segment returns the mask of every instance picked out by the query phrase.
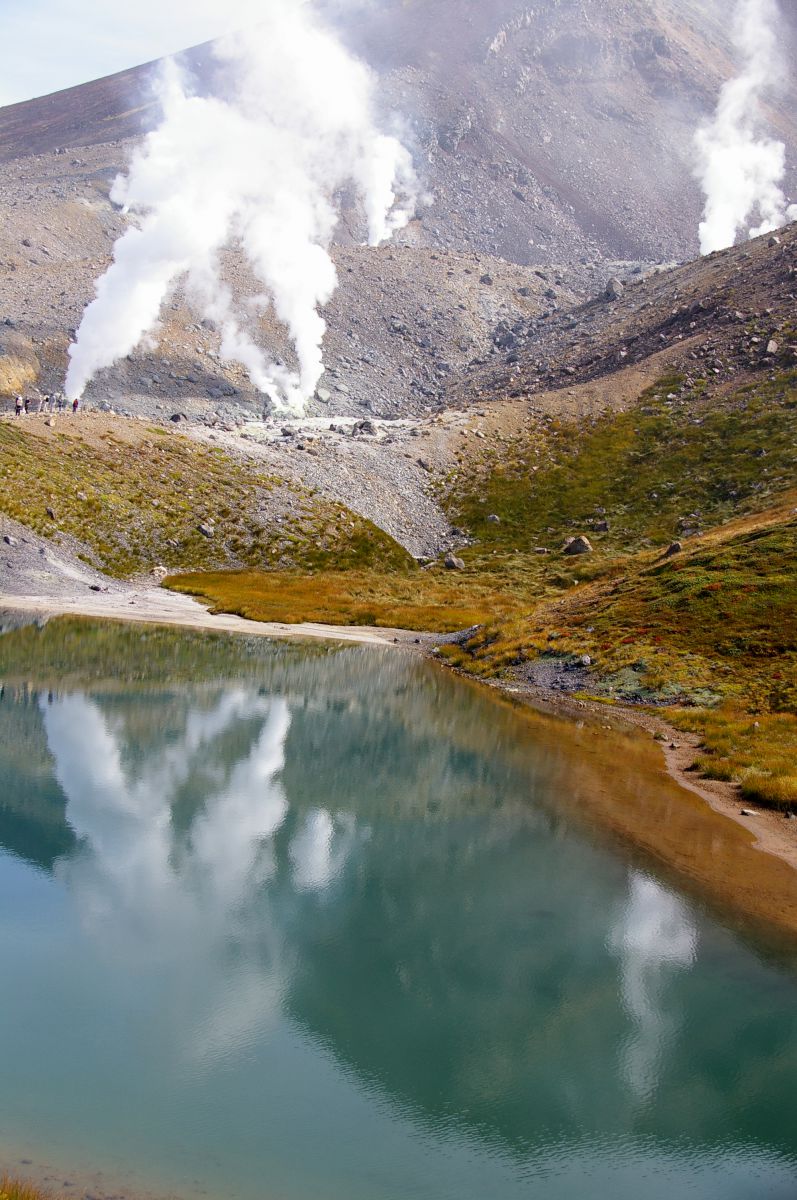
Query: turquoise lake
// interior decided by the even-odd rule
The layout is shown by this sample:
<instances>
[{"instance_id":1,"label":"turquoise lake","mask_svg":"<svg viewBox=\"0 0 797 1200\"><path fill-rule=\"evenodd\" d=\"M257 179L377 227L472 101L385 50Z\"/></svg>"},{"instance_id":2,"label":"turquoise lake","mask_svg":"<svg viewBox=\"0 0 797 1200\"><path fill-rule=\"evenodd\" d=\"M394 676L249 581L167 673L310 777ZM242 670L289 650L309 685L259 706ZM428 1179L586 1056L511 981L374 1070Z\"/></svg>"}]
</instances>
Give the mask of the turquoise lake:
<instances>
[{"instance_id":1,"label":"turquoise lake","mask_svg":"<svg viewBox=\"0 0 797 1200\"><path fill-rule=\"evenodd\" d=\"M484 694L409 656L364 648L302 647L100 627L52 625L0 637L0 1167L42 1163L81 1197L76 1180L97 1171L119 1191L223 1200L598 1200L794 1200L797 1195L797 958L752 936L578 815L577 790L585 785L575 743L529 724Z\"/></svg>"}]
</instances>

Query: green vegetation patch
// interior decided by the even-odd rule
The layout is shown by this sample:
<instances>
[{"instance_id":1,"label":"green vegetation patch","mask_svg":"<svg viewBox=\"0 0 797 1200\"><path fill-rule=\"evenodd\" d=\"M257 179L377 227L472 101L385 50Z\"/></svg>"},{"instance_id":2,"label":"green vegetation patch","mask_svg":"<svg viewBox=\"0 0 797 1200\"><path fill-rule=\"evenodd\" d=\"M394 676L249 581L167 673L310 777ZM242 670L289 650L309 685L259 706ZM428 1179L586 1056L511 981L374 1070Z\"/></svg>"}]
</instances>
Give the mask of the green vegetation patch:
<instances>
[{"instance_id":1,"label":"green vegetation patch","mask_svg":"<svg viewBox=\"0 0 797 1200\"><path fill-rule=\"evenodd\" d=\"M694 701L698 693L743 698L750 711L797 711L797 521L793 518L769 524L751 519L743 531L720 531L698 542L692 550L666 559L645 552L629 560L607 580L571 590L565 597L539 605L530 615L490 624L463 645L445 650L451 660L480 674L496 675L543 655L586 658L597 694L621 694L628 699ZM626 672L626 686L614 688L614 677Z\"/></svg>"},{"instance_id":2,"label":"green vegetation patch","mask_svg":"<svg viewBox=\"0 0 797 1200\"><path fill-rule=\"evenodd\" d=\"M128 577L162 564L207 571L231 566L309 568L331 563L338 567L363 567L379 562L391 569L414 561L388 535L339 504L326 501L238 463L218 449L205 449L176 434L132 442L108 434L90 445L79 436L60 434L44 438L8 422L0 424L0 510L42 535L58 540L59 535L72 535L90 548L93 564L115 577Z\"/></svg>"},{"instance_id":3,"label":"green vegetation patch","mask_svg":"<svg viewBox=\"0 0 797 1200\"><path fill-rule=\"evenodd\" d=\"M536 546L558 550L567 536L586 532L600 554L625 554L723 523L738 515L765 509L775 496L793 484L797 462L797 371L791 370L740 390L731 396L706 398L700 389L683 391L682 376L663 377L629 411L608 414L585 424L551 422L530 432L526 445L493 460L487 474L457 477L447 503L452 517L480 540L466 555L487 568L492 550L528 552ZM500 524L488 522L489 515L498 515Z\"/></svg>"}]
</instances>

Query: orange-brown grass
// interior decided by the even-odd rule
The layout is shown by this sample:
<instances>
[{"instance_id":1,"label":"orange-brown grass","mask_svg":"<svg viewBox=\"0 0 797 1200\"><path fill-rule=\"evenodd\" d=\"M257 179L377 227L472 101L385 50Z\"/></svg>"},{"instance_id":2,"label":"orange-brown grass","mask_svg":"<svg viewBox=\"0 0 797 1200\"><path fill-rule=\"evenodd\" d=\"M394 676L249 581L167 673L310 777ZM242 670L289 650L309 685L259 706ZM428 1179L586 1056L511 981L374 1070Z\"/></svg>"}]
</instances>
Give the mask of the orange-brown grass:
<instances>
[{"instance_id":1,"label":"orange-brown grass","mask_svg":"<svg viewBox=\"0 0 797 1200\"><path fill-rule=\"evenodd\" d=\"M677 711L669 714L671 721L682 729L698 733L701 738L701 753L695 764L697 770L707 778L739 782L745 799L776 809L797 812L797 717L792 713L764 713L754 716L736 707L724 706L716 711Z\"/></svg>"},{"instance_id":2,"label":"orange-brown grass","mask_svg":"<svg viewBox=\"0 0 797 1200\"><path fill-rule=\"evenodd\" d=\"M3 1175L0 1179L0 1200L50 1200L49 1194L32 1184L13 1179Z\"/></svg>"},{"instance_id":3,"label":"orange-brown grass","mask_svg":"<svg viewBox=\"0 0 797 1200\"><path fill-rule=\"evenodd\" d=\"M271 573L251 572L199 573L172 577L165 582L170 589L203 598L213 606L213 611L232 613L254 620L293 623L317 622L341 625L364 625L445 633L464 629L515 610L519 601L509 593L497 593L492 586L473 577L435 570L388 574L373 570L308 573L292 572Z\"/></svg>"}]
</instances>

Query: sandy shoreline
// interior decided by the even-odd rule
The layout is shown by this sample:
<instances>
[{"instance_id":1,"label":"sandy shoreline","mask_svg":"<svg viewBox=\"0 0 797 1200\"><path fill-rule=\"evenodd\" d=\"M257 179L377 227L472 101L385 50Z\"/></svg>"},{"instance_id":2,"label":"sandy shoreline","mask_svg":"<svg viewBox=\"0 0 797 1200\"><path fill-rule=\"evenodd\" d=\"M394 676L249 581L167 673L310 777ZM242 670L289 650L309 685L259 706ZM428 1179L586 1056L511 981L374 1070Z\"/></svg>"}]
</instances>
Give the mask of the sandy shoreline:
<instances>
[{"instance_id":1,"label":"sandy shoreline","mask_svg":"<svg viewBox=\"0 0 797 1200\"><path fill-rule=\"evenodd\" d=\"M651 710L617 705L607 708L599 703L576 699L561 693L552 693L538 687L498 681L489 685L517 700L571 719L582 719L588 714L595 718L611 718L650 733L660 745L667 773L680 786L703 799L714 812L735 822L749 833L757 849L781 859L797 872L797 820L787 821L783 815L742 800L740 788L736 783L705 779L691 772L701 742L696 735L679 731ZM756 815L742 816L742 808Z\"/></svg>"},{"instance_id":2,"label":"sandy shoreline","mask_svg":"<svg viewBox=\"0 0 797 1200\"><path fill-rule=\"evenodd\" d=\"M291 640L311 639L386 646L400 645L413 646L424 636L405 630L365 627L345 627L311 623L293 624L258 622L226 614L214 615L191 597L158 589L143 589L139 591L99 593L78 597L48 597L0 593L0 609L50 617L65 616L82 616L94 619L144 623L212 632Z\"/></svg>"}]
</instances>

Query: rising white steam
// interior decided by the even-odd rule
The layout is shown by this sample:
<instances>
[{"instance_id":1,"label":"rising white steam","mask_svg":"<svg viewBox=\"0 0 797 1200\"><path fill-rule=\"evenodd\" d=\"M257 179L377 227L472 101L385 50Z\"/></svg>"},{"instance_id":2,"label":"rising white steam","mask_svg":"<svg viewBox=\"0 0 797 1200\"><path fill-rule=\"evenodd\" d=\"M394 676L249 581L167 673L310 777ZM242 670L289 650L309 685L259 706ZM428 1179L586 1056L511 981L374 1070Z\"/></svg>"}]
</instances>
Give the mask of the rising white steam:
<instances>
[{"instance_id":1,"label":"rising white steam","mask_svg":"<svg viewBox=\"0 0 797 1200\"><path fill-rule=\"evenodd\" d=\"M352 56L313 10L311 0L265 0L259 25L216 44L215 52L224 80L224 97L192 95L191 82L175 62L166 64L159 86L164 118L133 159L128 175L115 181L111 199L141 218L116 244L113 264L99 280L73 346L66 387L69 398L80 397L95 373L129 355L157 325L162 306L179 283L201 316L214 320L222 333L221 356L244 364L255 386L280 408L301 410L323 374L322 344L326 326L318 310L330 300L338 281L328 250L338 218L337 200L343 188L354 188L365 210L370 244L377 245L408 223L415 209L417 187L410 155L399 140L379 130L374 114L374 79L367 67ZM255 322L269 304L290 334L296 353L298 371L270 362L256 341ZM263 291L240 304L222 277L222 254L231 246L240 247Z\"/></svg>"},{"instance_id":2,"label":"rising white steam","mask_svg":"<svg viewBox=\"0 0 797 1200\"><path fill-rule=\"evenodd\" d=\"M714 119L697 132L698 175L706 195L704 219L700 226L701 253L706 254L733 245L739 232L746 228L750 236L758 236L797 218L797 206L789 205L781 187L785 169L785 145L762 134L760 102L782 80L784 68L778 37L780 16L776 0L738 0L733 25L734 42L742 57L743 67L739 75L724 85ZM751 228L748 223L757 219L760 223Z\"/></svg>"}]
</instances>

